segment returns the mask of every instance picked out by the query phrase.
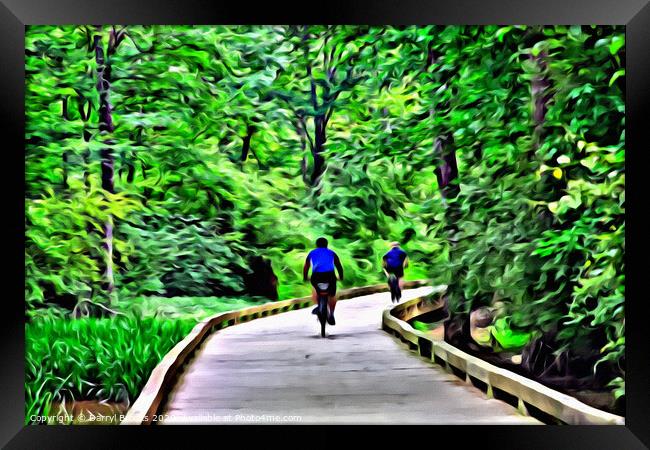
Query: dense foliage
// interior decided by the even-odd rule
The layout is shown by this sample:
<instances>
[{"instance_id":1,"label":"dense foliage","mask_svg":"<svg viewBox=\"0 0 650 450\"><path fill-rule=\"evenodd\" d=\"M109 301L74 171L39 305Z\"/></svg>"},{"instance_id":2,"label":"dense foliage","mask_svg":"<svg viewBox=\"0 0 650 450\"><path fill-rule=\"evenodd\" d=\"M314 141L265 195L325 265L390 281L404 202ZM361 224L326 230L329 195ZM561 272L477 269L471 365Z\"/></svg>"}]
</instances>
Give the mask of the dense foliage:
<instances>
[{"instance_id":1,"label":"dense foliage","mask_svg":"<svg viewBox=\"0 0 650 450\"><path fill-rule=\"evenodd\" d=\"M623 28L594 26L516 27L213 26L207 27L151 26L108 27L29 26L26 35L26 300L28 310L56 304L72 309L83 298L120 308L140 298L199 297L246 295L252 256L271 260L281 299L307 294L301 271L304 258L318 236L327 236L343 262L348 287L381 281L380 260L388 242L398 239L411 257L407 278L424 278L450 285L449 306L455 315L486 305L496 309L499 340L517 342L517 347L552 333L554 355L592 353L589 370L604 370L601 379L624 394L624 126L625 49ZM30 323L28 335L40 328Z\"/></svg>"},{"instance_id":2,"label":"dense foliage","mask_svg":"<svg viewBox=\"0 0 650 450\"><path fill-rule=\"evenodd\" d=\"M487 75L468 71L450 81L451 88L457 93L450 106L450 120L444 124L453 134L460 156L460 193L454 201L459 204L457 246L450 261L454 274L454 307L467 310L483 305L498 305L511 326L521 330L552 334L554 356L570 359L577 355L590 361L592 369L617 388L617 396L624 393L624 203L625 199L624 150L624 34L599 28L559 27L536 30L499 29L493 38L484 36L467 45L461 32L452 36L460 51L446 51L445 57L478 67L490 67ZM544 106L542 121L534 118L536 96L531 90L536 79L545 81L544 93L536 95ZM571 369L558 360L559 371L566 376ZM475 101L486 93L490 93L477 111Z\"/></svg>"}]
</instances>

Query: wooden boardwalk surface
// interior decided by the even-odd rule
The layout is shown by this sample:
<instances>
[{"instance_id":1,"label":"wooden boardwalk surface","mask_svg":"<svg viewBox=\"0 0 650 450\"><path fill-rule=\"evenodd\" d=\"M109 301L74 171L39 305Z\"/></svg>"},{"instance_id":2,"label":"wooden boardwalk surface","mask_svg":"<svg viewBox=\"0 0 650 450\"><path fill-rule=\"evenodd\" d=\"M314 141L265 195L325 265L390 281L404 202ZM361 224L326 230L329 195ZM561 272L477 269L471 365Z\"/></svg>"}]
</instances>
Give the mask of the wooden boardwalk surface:
<instances>
[{"instance_id":1,"label":"wooden boardwalk surface","mask_svg":"<svg viewBox=\"0 0 650 450\"><path fill-rule=\"evenodd\" d=\"M337 326L328 328L328 338L320 338L317 320L309 308L258 319L222 330L208 337L185 367L162 409L160 424L289 423L316 424L540 424L537 420L520 414L515 408L499 400L487 399L482 392L408 350L397 339L381 330L381 313L390 303L390 293L381 293L338 302L336 313ZM431 292L429 287L403 291L403 301Z\"/></svg>"}]
</instances>

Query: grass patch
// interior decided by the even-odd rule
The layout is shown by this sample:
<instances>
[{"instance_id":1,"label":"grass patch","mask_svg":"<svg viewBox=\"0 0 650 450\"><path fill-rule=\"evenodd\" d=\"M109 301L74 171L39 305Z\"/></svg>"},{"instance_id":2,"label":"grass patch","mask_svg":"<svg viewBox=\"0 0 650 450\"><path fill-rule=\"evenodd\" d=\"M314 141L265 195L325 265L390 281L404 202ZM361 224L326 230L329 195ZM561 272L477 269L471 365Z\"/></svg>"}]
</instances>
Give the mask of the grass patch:
<instances>
[{"instance_id":1,"label":"grass patch","mask_svg":"<svg viewBox=\"0 0 650 450\"><path fill-rule=\"evenodd\" d=\"M117 309L123 312L141 317L151 317L171 319L192 319L199 321L213 315L228 311L241 309L270 302L268 298L244 297L231 298L217 297L139 297L118 302Z\"/></svg>"},{"instance_id":2,"label":"grass patch","mask_svg":"<svg viewBox=\"0 0 650 450\"><path fill-rule=\"evenodd\" d=\"M199 321L215 314L267 303L269 299L250 297L231 298L213 297L140 297L121 300L111 307L127 315L110 318L92 318L70 319L68 311L54 307L31 310L25 330L26 342L26 379L25 383L26 409L25 424L31 423L30 417L56 414L51 405L79 401L104 401L120 403L133 403L141 391L154 368L176 343L183 339Z\"/></svg>"},{"instance_id":3,"label":"grass patch","mask_svg":"<svg viewBox=\"0 0 650 450\"><path fill-rule=\"evenodd\" d=\"M127 315L110 318L91 318L71 319L61 309L49 308L33 312L25 328L26 344L26 376L25 385L26 411L25 424L32 423L31 416L47 416L53 414L52 405L83 400L93 400L123 403L133 403L144 386L153 369L172 348L189 333L200 320L221 312L240 309L269 301L265 299L247 298L184 297L169 298L159 297L143 297L118 302L116 308Z\"/></svg>"}]
</instances>

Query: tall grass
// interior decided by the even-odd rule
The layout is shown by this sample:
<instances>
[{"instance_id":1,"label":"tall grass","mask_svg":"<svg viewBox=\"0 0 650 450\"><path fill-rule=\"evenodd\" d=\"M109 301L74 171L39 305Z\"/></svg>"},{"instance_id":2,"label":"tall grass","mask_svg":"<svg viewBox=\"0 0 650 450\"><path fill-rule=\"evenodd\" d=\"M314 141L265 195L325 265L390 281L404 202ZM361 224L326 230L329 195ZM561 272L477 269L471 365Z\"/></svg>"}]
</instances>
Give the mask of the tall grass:
<instances>
[{"instance_id":1,"label":"tall grass","mask_svg":"<svg viewBox=\"0 0 650 450\"><path fill-rule=\"evenodd\" d=\"M32 416L46 416L50 414L53 403L89 399L131 403L141 391L151 372L167 352L189 332L196 323L195 319L179 319L139 318L135 316L108 318L90 318L65 320L55 317L40 316L32 319L26 326L26 377L25 384L26 412L25 423L33 423Z\"/></svg>"}]
</instances>

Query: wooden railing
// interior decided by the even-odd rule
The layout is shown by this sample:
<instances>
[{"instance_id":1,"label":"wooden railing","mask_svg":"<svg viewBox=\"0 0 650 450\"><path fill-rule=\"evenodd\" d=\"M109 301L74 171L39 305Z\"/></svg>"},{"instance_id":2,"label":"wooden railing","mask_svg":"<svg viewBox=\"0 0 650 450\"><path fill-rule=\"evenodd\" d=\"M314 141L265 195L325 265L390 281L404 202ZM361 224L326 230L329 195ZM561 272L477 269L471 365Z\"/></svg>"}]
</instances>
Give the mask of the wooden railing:
<instances>
[{"instance_id":1,"label":"wooden railing","mask_svg":"<svg viewBox=\"0 0 650 450\"><path fill-rule=\"evenodd\" d=\"M460 350L432 335L412 328L407 321L421 314L443 306L442 296L447 286L437 286L432 294L400 303L384 311L382 319L382 328L408 344L410 349L438 364L442 365L448 372L465 379L465 381L485 391L488 397L501 399L509 402L523 413L537 417L548 423L608 425L624 425L624 417L605 412L585 404L571 396L561 393L520 375L493 365Z\"/></svg>"},{"instance_id":2,"label":"wooden railing","mask_svg":"<svg viewBox=\"0 0 650 450\"><path fill-rule=\"evenodd\" d=\"M237 324L260 318L310 306L312 303L311 296L266 303L261 305L217 314L203 320L196 325L188 335L167 353L159 364L155 367L142 391L122 421L121 425L148 424L153 423L166 393L174 384L176 374L189 357L210 333ZM341 290L336 297L341 300L388 291L387 283ZM422 287L429 284L427 280L405 281L404 288L410 288Z\"/></svg>"}]
</instances>

